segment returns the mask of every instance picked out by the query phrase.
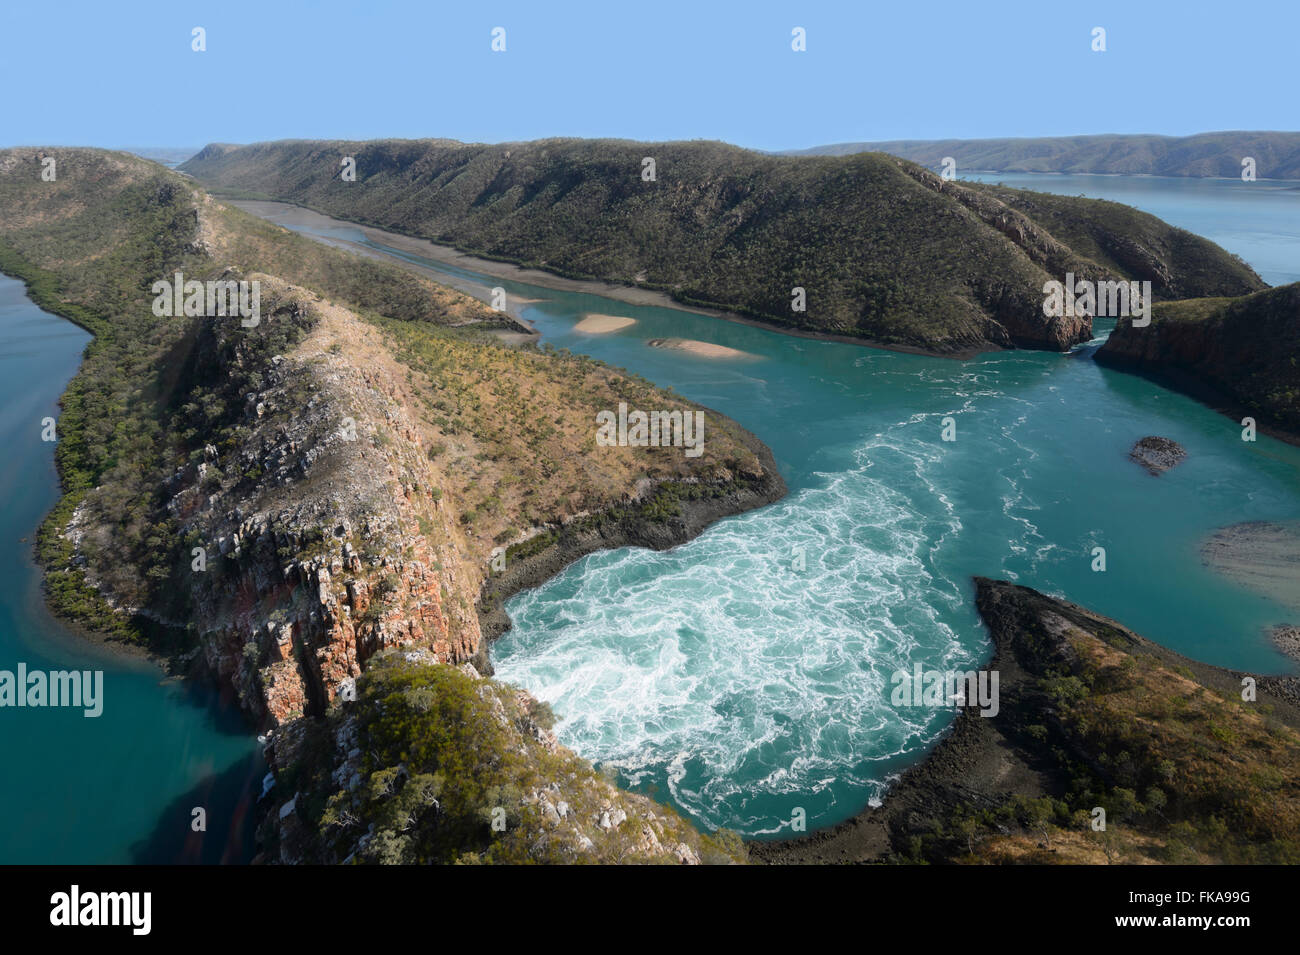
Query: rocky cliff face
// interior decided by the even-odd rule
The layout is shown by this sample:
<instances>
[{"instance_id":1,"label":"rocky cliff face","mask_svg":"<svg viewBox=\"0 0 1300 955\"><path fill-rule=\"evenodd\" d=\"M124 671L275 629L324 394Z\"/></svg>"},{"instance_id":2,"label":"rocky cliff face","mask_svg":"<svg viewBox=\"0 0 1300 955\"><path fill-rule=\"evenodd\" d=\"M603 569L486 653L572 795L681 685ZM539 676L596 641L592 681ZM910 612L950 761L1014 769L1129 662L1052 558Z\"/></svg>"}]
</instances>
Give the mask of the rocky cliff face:
<instances>
[{"instance_id":1,"label":"rocky cliff face","mask_svg":"<svg viewBox=\"0 0 1300 955\"><path fill-rule=\"evenodd\" d=\"M1027 259L1049 276L1064 276L1067 270L1082 279L1097 281L1111 278L1100 266L1081 257L1027 216L993 197L953 181L947 181L925 169L910 163L898 162L899 169L928 189L955 200L981 222L1012 242ZM1041 288L1017 282L998 288L987 296L989 311L994 319L987 333L991 341L1010 347L1015 346L1063 351L1090 338L1092 333L1092 319L1085 315L1048 318L1043 315Z\"/></svg>"},{"instance_id":2,"label":"rocky cliff face","mask_svg":"<svg viewBox=\"0 0 1300 955\"><path fill-rule=\"evenodd\" d=\"M236 395L240 402L220 440L167 481L168 506L198 562L182 572L203 664L261 726L274 781L261 834L267 862L571 861L683 863L745 861L745 851L735 839L704 837L678 816L644 797L626 793L554 740L545 708L525 692L489 680L479 592L490 579L483 536L468 537L445 490L456 486L437 463L452 459L429 448L408 375L379 329L310 292L261 274L264 328L250 336L234 322L203 324L187 361L199 384L217 382L205 396ZM656 547L681 541L720 515L765 503L785 490L765 447L743 434L755 446L725 466L706 460L702 472L725 485L726 492L695 479L665 484L642 475L598 532L575 538L560 530L543 550L510 562L511 573L496 580L514 587L556 570L579 552L636 538ZM680 514L641 526L638 507L655 502L665 486L682 498ZM497 588L493 594L489 626L498 627ZM268 342L294 342L273 355ZM400 709L410 720L389 725Z\"/></svg>"},{"instance_id":3,"label":"rocky cliff face","mask_svg":"<svg viewBox=\"0 0 1300 955\"><path fill-rule=\"evenodd\" d=\"M276 356L257 374L262 386L246 393L243 437L238 446L221 451L209 445L204 458L173 478L169 508L183 520L184 533L204 551L203 570L191 569L195 623L204 660L220 682L234 687L248 712L272 727L304 715L320 715L345 691L374 653L396 647L419 647L441 662L458 663L477 657L481 643L474 603L480 580L457 556L458 531L437 495L441 482L422 446L418 432L383 377L353 365L341 346L355 317L313 295L261 276L283 301L269 322L297 320L311 327L307 337L288 354ZM197 360L218 374L241 375L248 356L237 327L205 326Z\"/></svg>"},{"instance_id":4,"label":"rocky cliff face","mask_svg":"<svg viewBox=\"0 0 1300 955\"><path fill-rule=\"evenodd\" d=\"M731 422L710 412L708 448L689 458L678 448L597 448L592 415L613 406L683 409L684 400L585 357L505 345L485 331L501 324L492 311L466 296L386 265L353 257L216 204L180 177L131 156L63 149L56 198L35 175L36 155L0 151L0 266L26 278L36 300L84 324L96 337L63 401L58 458L66 494L41 531L52 606L69 617L189 661L233 695L259 727L276 777L266 789L267 839L283 861L396 861L452 851L455 858L685 862L744 859L743 850L703 838L670 809L623 792L553 740L545 707L518 690L487 679L479 599L491 552L513 544L512 564L558 550L553 529L591 519L654 543L675 542L731 508L755 507L785 491L767 450ZM205 306L163 318L146 295L161 274L197 281L254 282L260 286L260 322L249 324ZM430 843L403 847L405 826L389 826L392 794L419 808ZM383 749L335 751L317 744L336 730L367 735ZM401 696L414 722L395 729L382 724L391 694ZM341 817L326 820L313 793L338 800ZM407 746L425 760L409 790ZM507 828L488 827L498 809L508 814Z\"/></svg>"},{"instance_id":5,"label":"rocky cliff face","mask_svg":"<svg viewBox=\"0 0 1300 955\"><path fill-rule=\"evenodd\" d=\"M1255 417L1260 426L1273 428L1286 440L1300 440L1300 282L1233 299L1190 300L1156 305L1149 327L1134 328L1130 320L1122 319L1095 356L1098 362L1151 376L1187 392L1236 417L1246 415Z\"/></svg>"}]
</instances>

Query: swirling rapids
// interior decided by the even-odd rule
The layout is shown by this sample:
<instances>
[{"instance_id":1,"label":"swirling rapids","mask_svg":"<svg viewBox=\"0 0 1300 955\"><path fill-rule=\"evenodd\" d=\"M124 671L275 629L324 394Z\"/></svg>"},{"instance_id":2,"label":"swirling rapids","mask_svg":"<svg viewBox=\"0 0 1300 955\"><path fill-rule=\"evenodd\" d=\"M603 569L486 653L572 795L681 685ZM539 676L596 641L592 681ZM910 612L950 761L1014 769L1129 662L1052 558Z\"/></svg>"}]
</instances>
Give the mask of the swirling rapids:
<instances>
[{"instance_id":1,"label":"swirling rapids","mask_svg":"<svg viewBox=\"0 0 1300 955\"><path fill-rule=\"evenodd\" d=\"M806 809L810 827L836 808L846 791L858 796L837 815L846 815L879 794L891 773L932 742L950 717L945 713L890 705L891 674L918 661L936 669L971 661L979 643L968 635L963 646L951 624L962 591L931 568L931 550L962 525L937 489L908 499L882 477L903 470L920 479L936 450L900 452L881 440L858 450L856 469L822 476L823 482L768 508L719 523L694 541L666 553L629 549L592 554L541 588L518 595L507 606L515 627L493 647L498 678L528 687L561 715L560 740L596 762L617 768L628 783L665 794L704 824L755 834L780 832L796 806Z\"/></svg>"}]
</instances>

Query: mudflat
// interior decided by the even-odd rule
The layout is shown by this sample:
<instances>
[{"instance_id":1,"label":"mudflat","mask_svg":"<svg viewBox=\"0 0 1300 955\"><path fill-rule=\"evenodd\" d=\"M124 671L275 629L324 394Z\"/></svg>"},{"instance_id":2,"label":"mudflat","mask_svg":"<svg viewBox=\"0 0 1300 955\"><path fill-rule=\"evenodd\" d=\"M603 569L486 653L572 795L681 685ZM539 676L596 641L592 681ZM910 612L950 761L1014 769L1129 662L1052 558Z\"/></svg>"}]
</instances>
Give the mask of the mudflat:
<instances>
[{"instance_id":1,"label":"mudflat","mask_svg":"<svg viewBox=\"0 0 1300 955\"><path fill-rule=\"evenodd\" d=\"M1203 543L1201 554L1206 565L1248 589L1278 602L1300 615L1300 521L1286 522L1250 522L1235 524L1219 529Z\"/></svg>"}]
</instances>

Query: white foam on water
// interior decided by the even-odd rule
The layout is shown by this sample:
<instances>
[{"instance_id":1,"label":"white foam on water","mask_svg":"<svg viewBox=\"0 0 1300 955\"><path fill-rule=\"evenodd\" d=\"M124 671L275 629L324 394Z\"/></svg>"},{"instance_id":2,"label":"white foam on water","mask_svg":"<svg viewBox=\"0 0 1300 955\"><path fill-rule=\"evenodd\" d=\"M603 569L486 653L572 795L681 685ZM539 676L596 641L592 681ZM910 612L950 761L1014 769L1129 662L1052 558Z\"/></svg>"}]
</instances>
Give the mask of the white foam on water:
<instances>
[{"instance_id":1,"label":"white foam on water","mask_svg":"<svg viewBox=\"0 0 1300 955\"><path fill-rule=\"evenodd\" d=\"M665 786L675 801L708 827L725 826L750 834L780 830L782 798L820 794L823 816L848 791L855 794L854 810L880 795L899 758L922 752L951 720L951 712L893 707L891 675L920 661L927 669L972 664L972 635L962 641L943 617L963 600L963 588L938 576L929 563L937 543L962 528L951 504L925 476L944 452L938 448L900 451L894 438L883 433L858 450L856 469L821 476L821 486L800 491L770 507L721 522L695 540L668 552L628 549L592 554L538 589L518 594L507 606L514 626L492 649L498 679L524 686L556 709L560 741L594 762L616 766L632 784L651 782ZM793 570L797 549L802 547L806 569Z\"/></svg>"}]
</instances>

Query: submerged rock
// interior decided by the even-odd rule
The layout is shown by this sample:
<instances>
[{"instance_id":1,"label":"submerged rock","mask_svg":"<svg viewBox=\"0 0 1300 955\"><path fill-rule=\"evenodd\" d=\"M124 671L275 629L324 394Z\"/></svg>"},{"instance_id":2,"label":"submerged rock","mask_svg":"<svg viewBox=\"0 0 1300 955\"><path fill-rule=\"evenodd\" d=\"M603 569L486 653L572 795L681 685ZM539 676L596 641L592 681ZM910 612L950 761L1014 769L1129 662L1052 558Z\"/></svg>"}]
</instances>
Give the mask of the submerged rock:
<instances>
[{"instance_id":1,"label":"submerged rock","mask_svg":"<svg viewBox=\"0 0 1300 955\"><path fill-rule=\"evenodd\" d=\"M1270 636L1275 646L1283 653L1295 660L1300 660L1300 627L1287 624L1273 626L1270 631Z\"/></svg>"},{"instance_id":2,"label":"submerged rock","mask_svg":"<svg viewBox=\"0 0 1300 955\"><path fill-rule=\"evenodd\" d=\"M1187 453L1183 447L1170 439L1157 436L1147 436L1138 440L1130 452L1129 457L1141 465L1152 475L1158 475L1177 465L1186 457Z\"/></svg>"}]
</instances>

